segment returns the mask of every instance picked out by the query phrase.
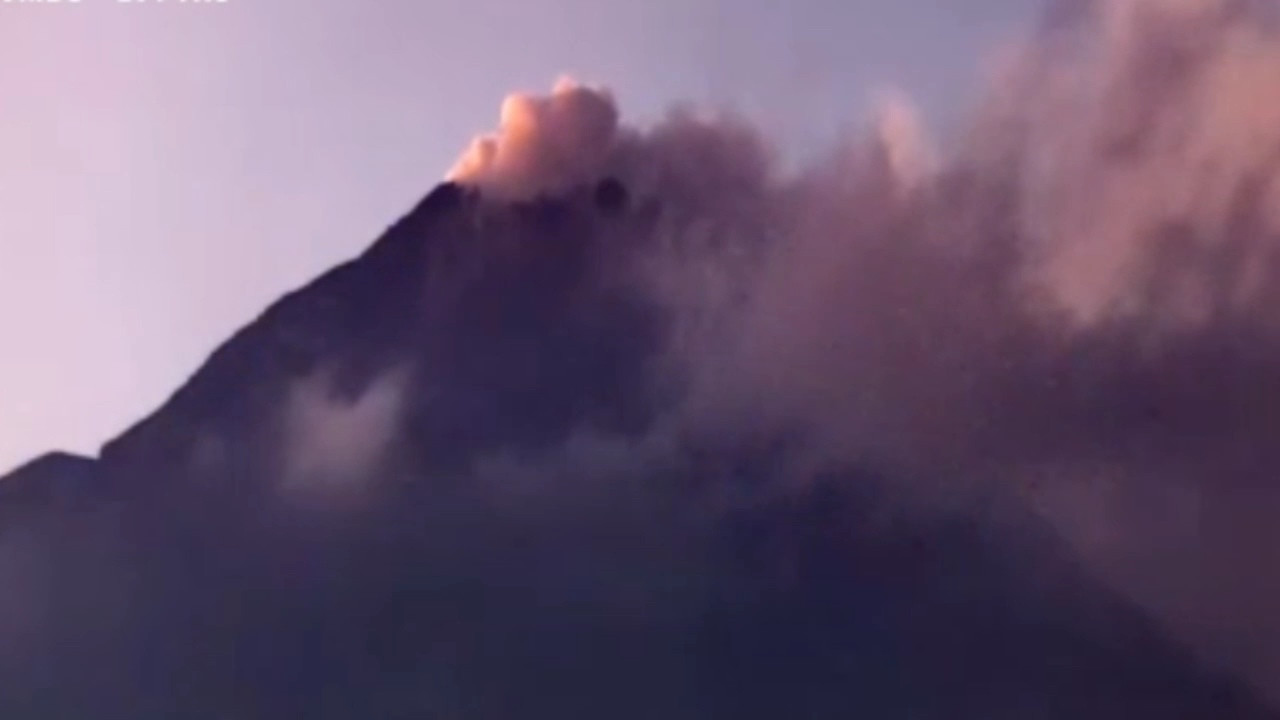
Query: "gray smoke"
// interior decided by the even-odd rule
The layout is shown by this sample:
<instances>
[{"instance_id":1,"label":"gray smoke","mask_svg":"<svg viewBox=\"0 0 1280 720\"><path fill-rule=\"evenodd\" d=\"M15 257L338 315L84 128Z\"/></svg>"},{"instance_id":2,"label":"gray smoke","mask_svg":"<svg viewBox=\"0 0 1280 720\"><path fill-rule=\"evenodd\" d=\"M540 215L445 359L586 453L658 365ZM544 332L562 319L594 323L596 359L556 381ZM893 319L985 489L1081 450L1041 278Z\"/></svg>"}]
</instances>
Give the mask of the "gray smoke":
<instances>
[{"instance_id":1,"label":"gray smoke","mask_svg":"<svg viewBox=\"0 0 1280 720\"><path fill-rule=\"evenodd\" d=\"M716 428L806 428L814 457L871 460L904 480L901 490L924 508L964 504L976 494L1003 493L1045 514L1099 576L1149 609L1211 660L1241 671L1280 697L1279 530L1280 329L1274 312L1280 291L1280 95L1280 39L1273 5L1229 0L1057 2L1046 23L1006 60L955 145L935 155L906 104L891 104L870 128L798 174L780 171L769 144L740 119L677 113L650 129L621 126L610 94L563 82L549 98L519 96L506 102L499 133L477 143L450 177L504 197L532 197L613 175L631 190L636 207L663 207L655 222L656 250L644 257L653 292L676 313L677 327L667 360L691 379L679 422Z\"/></svg>"}]
</instances>

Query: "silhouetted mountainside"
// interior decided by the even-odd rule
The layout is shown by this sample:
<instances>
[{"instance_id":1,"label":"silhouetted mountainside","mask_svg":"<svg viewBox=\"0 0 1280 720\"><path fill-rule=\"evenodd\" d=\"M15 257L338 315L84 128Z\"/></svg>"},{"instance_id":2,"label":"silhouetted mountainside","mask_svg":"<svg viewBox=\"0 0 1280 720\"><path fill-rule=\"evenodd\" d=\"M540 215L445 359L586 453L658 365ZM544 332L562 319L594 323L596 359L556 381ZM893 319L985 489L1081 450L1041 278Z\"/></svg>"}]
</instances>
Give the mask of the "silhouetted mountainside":
<instances>
[{"instance_id":1,"label":"silhouetted mountainside","mask_svg":"<svg viewBox=\"0 0 1280 720\"><path fill-rule=\"evenodd\" d=\"M994 500L957 511L920 512L895 495L896 480L869 463L804 463L783 431L741 437L677 421L685 380L671 359L672 309L653 300L641 268L659 216L612 181L555 199L503 205L456 185L441 185L361 256L283 298L222 346L160 410L104 447L99 460L50 454L0 481L0 717L9 718L974 718L1244 719L1276 717L1235 681L1206 670L1143 614L1091 578L1038 520Z\"/></svg>"},{"instance_id":2,"label":"silhouetted mountainside","mask_svg":"<svg viewBox=\"0 0 1280 720\"><path fill-rule=\"evenodd\" d=\"M92 501L101 486L97 479L99 465L94 459L60 452L50 452L14 470L6 476L0 487L0 505L11 511L31 510L36 511L63 509L67 506Z\"/></svg>"}]
</instances>

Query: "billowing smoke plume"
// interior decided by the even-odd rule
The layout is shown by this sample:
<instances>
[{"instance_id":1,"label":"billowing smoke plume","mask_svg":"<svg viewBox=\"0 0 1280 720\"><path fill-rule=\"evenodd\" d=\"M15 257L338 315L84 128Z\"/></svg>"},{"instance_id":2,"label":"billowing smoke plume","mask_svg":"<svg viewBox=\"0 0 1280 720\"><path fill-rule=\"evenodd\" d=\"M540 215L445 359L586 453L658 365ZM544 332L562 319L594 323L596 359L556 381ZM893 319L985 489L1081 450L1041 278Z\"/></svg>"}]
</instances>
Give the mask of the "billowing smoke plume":
<instances>
[{"instance_id":1,"label":"billowing smoke plume","mask_svg":"<svg viewBox=\"0 0 1280 720\"><path fill-rule=\"evenodd\" d=\"M566 78L558 81L550 97L540 97L518 94L508 97L502 105L499 129L494 135L476 139L448 176L458 181L481 183L489 192L511 199L527 199L541 194L554 195L600 175L611 153L617 132L618 112L608 92L582 86Z\"/></svg>"},{"instance_id":2,"label":"billowing smoke plume","mask_svg":"<svg viewBox=\"0 0 1280 720\"><path fill-rule=\"evenodd\" d=\"M1229 664L1280 695L1280 583L1273 572L1280 557L1280 452L1280 331L1275 310L1280 291L1280 103L1280 39L1273 5L1231 0L1059 2L1047 23L993 80L965 134L935 162L906 104L891 104L874 127L798 175L779 172L767 144L739 120L678 114L650 129L619 127L609 93L563 83L547 98L516 97L505 103L500 131L464 155L453 177L504 197L552 193L612 175L633 192L636 207L658 206L651 283L678 318L671 353L693 381L682 408L686 421L713 427L804 427L816 455L872 462L903 480L902 491L925 505L964 503L975 494L1004 493L1043 512L1099 575L1153 611L1213 661Z\"/></svg>"}]
</instances>

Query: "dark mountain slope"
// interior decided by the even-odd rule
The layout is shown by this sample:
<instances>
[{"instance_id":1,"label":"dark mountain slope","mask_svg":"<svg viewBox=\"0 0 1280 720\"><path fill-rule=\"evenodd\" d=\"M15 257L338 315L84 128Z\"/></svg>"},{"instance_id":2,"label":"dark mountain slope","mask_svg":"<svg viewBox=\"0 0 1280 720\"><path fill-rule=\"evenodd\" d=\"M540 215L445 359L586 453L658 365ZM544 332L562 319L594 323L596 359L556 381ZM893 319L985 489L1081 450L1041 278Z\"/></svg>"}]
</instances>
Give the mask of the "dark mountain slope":
<instances>
[{"instance_id":1,"label":"dark mountain slope","mask_svg":"<svg viewBox=\"0 0 1280 720\"><path fill-rule=\"evenodd\" d=\"M93 459L60 452L50 452L14 470L6 476L0 487L0 506L9 512L56 511L90 500L102 490L99 480L97 463Z\"/></svg>"},{"instance_id":2,"label":"dark mountain slope","mask_svg":"<svg viewBox=\"0 0 1280 720\"><path fill-rule=\"evenodd\" d=\"M613 182L558 199L502 206L454 185L441 186L362 255L278 302L223 346L159 411L105 447L99 461L52 456L0 481L0 576L6 620L0 631L0 717L31 718L851 718L1274 718L1236 683L1208 673L1139 612L1093 581L1042 526L997 504L943 517L909 512L893 496L894 479L855 465L815 468L795 462L787 443L769 435L732 442L689 430L659 441L681 386L666 365L668 311L649 297L636 267L652 220Z\"/></svg>"}]
</instances>

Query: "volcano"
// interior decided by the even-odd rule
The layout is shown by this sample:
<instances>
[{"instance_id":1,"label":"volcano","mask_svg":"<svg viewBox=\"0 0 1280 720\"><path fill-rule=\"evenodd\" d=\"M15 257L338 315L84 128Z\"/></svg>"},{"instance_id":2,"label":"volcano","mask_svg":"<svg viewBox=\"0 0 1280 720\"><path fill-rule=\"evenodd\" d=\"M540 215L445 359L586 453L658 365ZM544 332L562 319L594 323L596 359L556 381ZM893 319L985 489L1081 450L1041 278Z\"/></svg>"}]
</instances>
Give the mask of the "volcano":
<instances>
[{"instance_id":1,"label":"volcano","mask_svg":"<svg viewBox=\"0 0 1280 720\"><path fill-rule=\"evenodd\" d=\"M52 453L0 479L0 716L8 718L1032 718L1277 718L1243 684L1203 663L1135 605L1092 576L1041 519L996 497L921 513L899 496L901 481L875 462L806 460L805 441L784 428L743 432L679 419L690 381L671 357L677 320L641 272L669 208L647 202L615 179L524 201L497 200L465 184L443 183L361 255L278 301L218 349L163 407L88 458Z\"/></svg>"}]
</instances>

